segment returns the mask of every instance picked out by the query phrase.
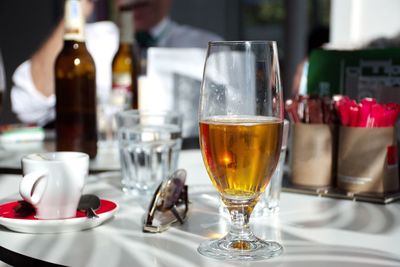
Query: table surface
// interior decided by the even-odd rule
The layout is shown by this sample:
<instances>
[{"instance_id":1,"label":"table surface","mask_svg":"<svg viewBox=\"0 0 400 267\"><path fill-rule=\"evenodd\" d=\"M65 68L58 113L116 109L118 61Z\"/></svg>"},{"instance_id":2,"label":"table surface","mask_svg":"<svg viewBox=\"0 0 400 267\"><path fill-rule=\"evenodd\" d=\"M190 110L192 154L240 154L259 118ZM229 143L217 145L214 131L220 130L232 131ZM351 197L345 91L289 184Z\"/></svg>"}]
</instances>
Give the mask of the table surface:
<instances>
[{"instance_id":1,"label":"table surface","mask_svg":"<svg viewBox=\"0 0 400 267\"><path fill-rule=\"evenodd\" d=\"M55 145L53 141L44 142L36 141L19 143L0 144L0 173L19 174L21 173L21 158L25 155L32 153L55 151L54 150ZM96 158L90 161L90 165L89 168L91 173L97 173L107 171L119 171L120 167L117 143L110 144L102 143L98 147L98 152Z\"/></svg>"},{"instance_id":2,"label":"table surface","mask_svg":"<svg viewBox=\"0 0 400 267\"><path fill-rule=\"evenodd\" d=\"M198 150L181 151L179 165L187 170L191 206L188 220L183 226L175 226L161 234L142 233L142 217L148 202L143 197L127 196L121 192L119 184L119 173L113 172L97 174L90 177L85 188L85 192L96 194L103 198L117 202L120 208L114 218L100 226L86 231L60 234L27 234L12 232L0 225L0 247L10 251L47 262L71 266L249 266L345 266L361 266L365 267L380 266L400 266L400 202L384 205L333 199L289 193L281 193L281 211L275 215L252 218L251 225L255 233L261 238L278 240L284 247L284 253L279 257L265 261L247 263L239 262L222 262L203 257L196 251L200 242L209 238L221 236L227 231L228 223L227 216L219 212L220 201L208 177ZM17 193L20 175L0 175L0 203L20 199Z\"/></svg>"},{"instance_id":3,"label":"table surface","mask_svg":"<svg viewBox=\"0 0 400 267\"><path fill-rule=\"evenodd\" d=\"M21 158L25 155L32 153L55 151L55 142L52 140L44 142L40 141L20 142L0 143L0 173L17 174L21 174ZM118 144L115 142L112 143L108 142L98 142L98 149L96 158L91 160L89 168L90 173L97 173L107 171L120 171L120 165L118 151ZM198 138L184 138L182 146L183 149L191 149L195 148L198 149Z\"/></svg>"}]
</instances>

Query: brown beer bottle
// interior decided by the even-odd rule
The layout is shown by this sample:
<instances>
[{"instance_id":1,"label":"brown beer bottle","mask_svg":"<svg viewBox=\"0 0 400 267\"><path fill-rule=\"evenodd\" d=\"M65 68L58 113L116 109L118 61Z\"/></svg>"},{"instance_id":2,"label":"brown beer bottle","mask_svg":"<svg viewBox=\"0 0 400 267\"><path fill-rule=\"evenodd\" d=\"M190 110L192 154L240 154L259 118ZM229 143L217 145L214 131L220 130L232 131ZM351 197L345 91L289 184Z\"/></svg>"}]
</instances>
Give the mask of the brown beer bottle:
<instances>
[{"instance_id":1,"label":"brown beer bottle","mask_svg":"<svg viewBox=\"0 0 400 267\"><path fill-rule=\"evenodd\" d=\"M112 83L111 102L115 105L119 106L124 109L129 108L138 109L138 83L137 81L139 65L138 65L133 34L134 36L134 23L132 10L126 10L122 9L119 14L120 16L120 41L119 48L113 59L112 66Z\"/></svg>"},{"instance_id":2,"label":"brown beer bottle","mask_svg":"<svg viewBox=\"0 0 400 267\"><path fill-rule=\"evenodd\" d=\"M56 106L56 147L57 151L78 151L88 153L91 159L97 155L97 134L96 111L96 85L95 80L96 74L94 61L86 48L84 36L84 16L82 10L82 5L80 0L66 0L65 5L64 26L65 30L64 35L64 45L62 50L56 59L55 64L55 84Z\"/></svg>"}]
</instances>

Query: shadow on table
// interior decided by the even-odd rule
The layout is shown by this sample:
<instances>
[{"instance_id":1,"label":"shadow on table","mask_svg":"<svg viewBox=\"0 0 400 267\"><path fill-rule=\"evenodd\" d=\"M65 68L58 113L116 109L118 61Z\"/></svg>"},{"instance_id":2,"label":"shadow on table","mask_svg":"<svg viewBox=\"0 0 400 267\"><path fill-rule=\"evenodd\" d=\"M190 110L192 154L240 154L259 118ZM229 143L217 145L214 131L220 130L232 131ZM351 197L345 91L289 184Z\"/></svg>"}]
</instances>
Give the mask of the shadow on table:
<instances>
[{"instance_id":1,"label":"shadow on table","mask_svg":"<svg viewBox=\"0 0 400 267\"><path fill-rule=\"evenodd\" d=\"M264 219L271 220L270 224L252 228L256 235L263 239L275 240L284 244L285 252L281 257L270 260L270 266L292 266L293 262L297 262L301 266L322 266L326 267L335 266L400 266L400 257L382 250L369 249L351 246L330 245L316 242L282 230L279 223L279 216L274 217L278 222L274 223L273 216ZM317 220L305 220L295 225L305 228L319 228L323 227L375 234L381 234L389 232L400 223L396 221L394 213L399 211L400 206L394 205L389 209L380 209L383 207L364 203L356 203L345 213L337 212L335 201L326 200L320 207L320 213L330 209L334 210L333 215ZM196 234L199 238L199 243L204 240L223 237L228 230L229 224L229 217L218 212L219 199L216 193L211 193L205 188L198 189L191 193L191 201L202 205L196 205L195 209L191 211L189 220L193 222L175 227L181 231L174 233L182 239L188 234ZM347 217L349 212L353 215L350 220L344 220L340 217ZM376 216L381 216L377 223ZM263 266L257 263L253 266Z\"/></svg>"},{"instance_id":2,"label":"shadow on table","mask_svg":"<svg viewBox=\"0 0 400 267\"><path fill-rule=\"evenodd\" d=\"M389 233L400 224L400 220L398 216L396 216L400 211L400 203L393 203L386 205L375 204L359 202L350 202L349 205L340 205L344 203L337 200L332 200L326 199L326 200L318 204L312 212L319 215L318 218L300 220L295 223L295 226L308 229L325 227L329 228L338 229L354 232L360 232L370 234L385 234Z\"/></svg>"},{"instance_id":3,"label":"shadow on table","mask_svg":"<svg viewBox=\"0 0 400 267\"><path fill-rule=\"evenodd\" d=\"M221 215L218 211L220 203L216 193L210 186L197 186L190 189L190 198L193 204L190 212L188 222L181 226L175 226L166 232L159 234L145 234L140 231L140 224L140 218L127 220L120 220L125 216L131 216L131 214L122 212L117 215L120 219L112 221L108 227L74 233L69 233L57 235L29 235L16 233L13 237L27 248L40 244L36 255L46 260L46 255L55 254L57 250L68 248L69 253L61 253L62 257L79 254L78 250L84 248L88 256L81 260L81 266L93 266L97 264L103 266L183 266L187 267L204 266L210 267L215 266L221 267L236 266L266 266L266 261L248 263L242 262L223 262L210 260L198 254L197 249L199 243L207 239L221 237L227 230L228 218ZM269 238L280 241L284 247L284 255L267 261L269 266L303 266L312 267L317 266L332 267L336 266L353 267L400 266L400 258L385 251L351 246L331 245L318 242L308 239L281 229L279 219L276 223L272 220L269 224L260 224L254 227L255 233L262 238ZM331 217L323 215L325 209L335 209L334 203L324 201L322 205L318 207L322 215L320 220L302 221L298 224L305 228L317 228L325 227L343 229L347 224L330 223L327 217L338 221L335 216L341 216L333 212ZM366 219L372 220L373 216L387 216L384 220L390 220L398 207L375 214L375 209L370 210L363 206L355 205L347 212L356 212L355 216L361 216L363 212ZM6 228L0 227L1 232L8 231ZM70 262L67 257L60 262ZM104 252L106 247L107 255L98 254ZM76 242L79 242L79 246L75 246Z\"/></svg>"}]
</instances>

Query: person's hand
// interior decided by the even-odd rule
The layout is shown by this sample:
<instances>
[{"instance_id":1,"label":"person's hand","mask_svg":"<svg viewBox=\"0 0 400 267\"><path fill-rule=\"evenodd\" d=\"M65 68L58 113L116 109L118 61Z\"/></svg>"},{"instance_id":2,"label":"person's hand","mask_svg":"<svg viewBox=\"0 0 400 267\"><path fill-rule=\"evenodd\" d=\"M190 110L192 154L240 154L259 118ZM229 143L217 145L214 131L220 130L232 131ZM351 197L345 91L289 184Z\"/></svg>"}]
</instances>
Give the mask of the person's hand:
<instances>
[{"instance_id":1,"label":"person's hand","mask_svg":"<svg viewBox=\"0 0 400 267\"><path fill-rule=\"evenodd\" d=\"M57 56L60 52L63 46L63 42L64 24L62 20L54 30L50 36L42 45L33 55L31 59L31 73L33 82L38 91L45 96L49 96L54 94L54 63Z\"/></svg>"}]
</instances>

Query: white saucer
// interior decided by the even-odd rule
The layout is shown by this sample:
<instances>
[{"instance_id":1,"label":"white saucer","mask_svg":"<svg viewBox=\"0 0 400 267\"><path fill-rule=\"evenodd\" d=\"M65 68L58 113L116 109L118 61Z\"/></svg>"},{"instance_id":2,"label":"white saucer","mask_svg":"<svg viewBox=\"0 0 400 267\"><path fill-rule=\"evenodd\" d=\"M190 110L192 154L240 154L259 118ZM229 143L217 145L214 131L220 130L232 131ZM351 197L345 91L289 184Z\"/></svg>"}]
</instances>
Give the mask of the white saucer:
<instances>
[{"instance_id":1,"label":"white saucer","mask_svg":"<svg viewBox=\"0 0 400 267\"><path fill-rule=\"evenodd\" d=\"M25 233L40 234L57 233L61 233L79 231L96 227L111 218L115 214L118 209L118 205L116 203L112 202L116 206L111 209L97 214L98 218L77 217L73 218L54 220L39 220L12 218L8 218L0 216L0 224L9 229L13 231Z\"/></svg>"}]
</instances>

